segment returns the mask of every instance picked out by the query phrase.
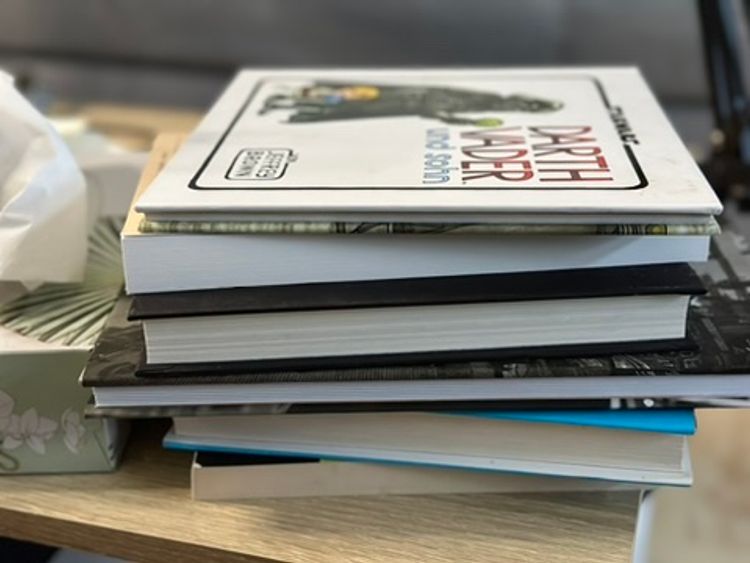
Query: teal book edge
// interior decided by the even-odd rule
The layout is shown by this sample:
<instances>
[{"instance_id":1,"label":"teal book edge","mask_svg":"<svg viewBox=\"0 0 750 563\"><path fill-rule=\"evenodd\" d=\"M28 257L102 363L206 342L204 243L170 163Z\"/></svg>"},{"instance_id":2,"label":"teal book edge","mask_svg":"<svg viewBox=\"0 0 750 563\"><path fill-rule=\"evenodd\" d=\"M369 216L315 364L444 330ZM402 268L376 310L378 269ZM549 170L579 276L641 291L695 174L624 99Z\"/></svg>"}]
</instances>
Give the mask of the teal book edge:
<instances>
[{"instance_id":1,"label":"teal book edge","mask_svg":"<svg viewBox=\"0 0 750 563\"><path fill-rule=\"evenodd\" d=\"M559 411L466 411L445 413L452 416L466 416L492 419L513 420L531 422L561 424L596 427L611 429L651 432L682 435L693 435L697 428L695 416L692 409L656 410L636 409L632 410L581 410Z\"/></svg>"}]
</instances>

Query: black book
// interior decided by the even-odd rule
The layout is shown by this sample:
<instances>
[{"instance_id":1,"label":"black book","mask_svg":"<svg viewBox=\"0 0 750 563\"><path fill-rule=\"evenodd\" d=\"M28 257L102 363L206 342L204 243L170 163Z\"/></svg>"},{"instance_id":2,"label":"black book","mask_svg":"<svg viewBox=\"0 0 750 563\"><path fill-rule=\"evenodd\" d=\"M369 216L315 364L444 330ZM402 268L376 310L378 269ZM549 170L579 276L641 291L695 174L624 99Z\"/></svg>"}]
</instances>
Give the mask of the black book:
<instances>
[{"instance_id":1,"label":"black book","mask_svg":"<svg viewBox=\"0 0 750 563\"><path fill-rule=\"evenodd\" d=\"M453 412L460 414L470 410L501 411L546 411L659 410L696 408L700 403L657 398L637 399L603 398L583 400L510 400L372 402L324 403L295 403L200 405L162 406L98 407L92 400L86 405L85 412L86 417L136 418L166 418L177 417L274 415L285 414L360 413L419 412Z\"/></svg>"},{"instance_id":2,"label":"black book","mask_svg":"<svg viewBox=\"0 0 750 563\"><path fill-rule=\"evenodd\" d=\"M349 367L359 365L484 360L518 355L519 349L535 355L542 348L560 349L566 353L588 353L579 346L590 344L608 353L629 349L634 341L679 341L685 337L685 322L690 296L705 292L700 280L687 263L542 272L242 288L135 296L130 317L143 321L147 364L159 372L165 364L202 364L206 362L248 362L244 369L260 370Z\"/></svg>"},{"instance_id":3,"label":"black book","mask_svg":"<svg viewBox=\"0 0 750 563\"><path fill-rule=\"evenodd\" d=\"M603 268L443 277L284 285L143 294L133 296L128 318L135 320L163 318L342 309L462 304L490 302L508 302L648 295L683 294L701 294L706 292L700 279L687 263Z\"/></svg>"},{"instance_id":4,"label":"black book","mask_svg":"<svg viewBox=\"0 0 750 563\"><path fill-rule=\"evenodd\" d=\"M93 386L97 406L161 406L238 404L441 401L546 400L661 397L666 398L741 397L750 395L750 348L746 342L750 331L750 250L741 251L735 246L733 233L726 233L716 237L712 245L712 259L707 263L696 267L708 289L707 295L694 298L686 330L697 348L659 352L575 355L559 357L519 357L495 360L370 367L364 365L352 368L239 373L218 371L179 375L175 372L159 377L140 377L135 374L142 362L142 337L139 325L126 320L126 302L122 302L96 346L82 379L84 385Z\"/></svg>"}]
</instances>

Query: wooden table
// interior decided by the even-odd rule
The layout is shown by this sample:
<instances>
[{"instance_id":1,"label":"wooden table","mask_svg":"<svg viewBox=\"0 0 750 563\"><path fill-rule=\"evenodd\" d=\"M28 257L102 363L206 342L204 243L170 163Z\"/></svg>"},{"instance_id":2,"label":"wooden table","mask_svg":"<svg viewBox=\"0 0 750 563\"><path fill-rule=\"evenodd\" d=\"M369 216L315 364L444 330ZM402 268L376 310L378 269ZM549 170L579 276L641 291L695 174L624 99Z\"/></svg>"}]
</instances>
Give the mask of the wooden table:
<instances>
[{"instance_id":1,"label":"wooden table","mask_svg":"<svg viewBox=\"0 0 750 563\"><path fill-rule=\"evenodd\" d=\"M629 562L639 496L636 492L502 495L463 495L263 500L239 503L213 503L193 501L189 498L189 455L161 450L158 443L162 427L141 423L136 428L120 471L99 475L6 477L0 480L0 536L86 550L137 561L219 561L364 562L374 561L445 562L462 561Z\"/></svg>"},{"instance_id":2,"label":"wooden table","mask_svg":"<svg viewBox=\"0 0 750 563\"><path fill-rule=\"evenodd\" d=\"M695 482L692 488L666 488L656 492L651 547L648 561L652 563L670 563L676 561L683 563L736 563L750 560L750 464L750 409L702 410L698 412L698 432L691 442Z\"/></svg>"}]
</instances>

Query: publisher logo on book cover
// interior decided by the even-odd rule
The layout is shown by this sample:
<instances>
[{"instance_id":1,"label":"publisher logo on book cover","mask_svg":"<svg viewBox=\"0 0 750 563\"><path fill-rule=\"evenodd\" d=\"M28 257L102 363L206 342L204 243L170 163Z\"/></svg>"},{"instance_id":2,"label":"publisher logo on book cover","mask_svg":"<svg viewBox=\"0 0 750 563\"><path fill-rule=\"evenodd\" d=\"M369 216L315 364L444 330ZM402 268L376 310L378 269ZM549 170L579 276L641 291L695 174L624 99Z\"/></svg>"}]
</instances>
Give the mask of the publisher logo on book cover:
<instances>
[{"instance_id":1,"label":"publisher logo on book cover","mask_svg":"<svg viewBox=\"0 0 750 563\"><path fill-rule=\"evenodd\" d=\"M226 175L227 180L247 180L270 181L280 179L285 173L290 162L296 161L296 156L291 149L277 148L247 148L240 151L233 161Z\"/></svg>"}]
</instances>

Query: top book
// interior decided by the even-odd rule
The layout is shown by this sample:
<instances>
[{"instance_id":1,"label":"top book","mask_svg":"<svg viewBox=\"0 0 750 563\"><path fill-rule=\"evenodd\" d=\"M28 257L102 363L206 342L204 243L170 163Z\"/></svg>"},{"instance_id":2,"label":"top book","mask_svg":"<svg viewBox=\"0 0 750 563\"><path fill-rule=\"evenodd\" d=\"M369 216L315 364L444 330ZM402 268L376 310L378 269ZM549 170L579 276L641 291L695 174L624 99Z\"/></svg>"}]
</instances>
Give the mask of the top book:
<instances>
[{"instance_id":1,"label":"top book","mask_svg":"<svg viewBox=\"0 0 750 563\"><path fill-rule=\"evenodd\" d=\"M722 207L636 68L487 69L436 69L242 70L135 207L150 220L224 221L292 221L363 220L513 223L649 223L684 224L707 223Z\"/></svg>"}]
</instances>

